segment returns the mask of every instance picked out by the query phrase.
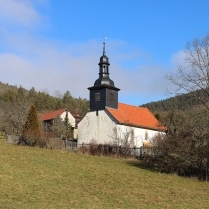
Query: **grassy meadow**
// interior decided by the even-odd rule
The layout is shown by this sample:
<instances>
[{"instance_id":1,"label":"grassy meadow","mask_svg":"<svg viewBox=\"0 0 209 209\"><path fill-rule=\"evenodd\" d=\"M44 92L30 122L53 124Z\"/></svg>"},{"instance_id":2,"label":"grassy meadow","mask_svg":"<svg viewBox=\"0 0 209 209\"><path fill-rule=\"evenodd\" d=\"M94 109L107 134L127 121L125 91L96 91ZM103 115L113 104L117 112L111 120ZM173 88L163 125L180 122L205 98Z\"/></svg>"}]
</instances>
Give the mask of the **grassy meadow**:
<instances>
[{"instance_id":1,"label":"grassy meadow","mask_svg":"<svg viewBox=\"0 0 209 209\"><path fill-rule=\"evenodd\" d=\"M173 175L162 174L141 169L137 166L138 161L101 157L97 157L58 150L49 150L37 148L23 147L15 145L6 144L4 139L0 139L0 208L5 209L36 209L56 208L60 209L71 208L96 208L100 209L121 208L140 208L144 209L149 208L173 208L177 209L184 208L190 209L195 208L209 208L209 183L199 181L195 179L184 178Z\"/></svg>"}]
</instances>

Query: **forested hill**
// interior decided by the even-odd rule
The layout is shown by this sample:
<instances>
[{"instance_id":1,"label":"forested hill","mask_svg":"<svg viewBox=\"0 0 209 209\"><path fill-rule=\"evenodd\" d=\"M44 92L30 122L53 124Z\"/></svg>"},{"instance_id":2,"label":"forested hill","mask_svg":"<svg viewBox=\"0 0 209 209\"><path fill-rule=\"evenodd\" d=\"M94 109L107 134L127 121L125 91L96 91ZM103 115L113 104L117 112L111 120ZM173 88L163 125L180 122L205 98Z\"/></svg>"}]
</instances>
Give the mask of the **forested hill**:
<instances>
[{"instance_id":1,"label":"forested hill","mask_svg":"<svg viewBox=\"0 0 209 209\"><path fill-rule=\"evenodd\" d=\"M196 96L197 97L192 96L194 95L191 91L191 93L183 94L179 94L174 97L171 97L167 99L155 102L151 102L146 104L141 105L141 107L147 107L150 111L154 113L159 112L174 110L183 110L183 111L192 109L194 107L202 106L202 102L199 99L200 97L203 102L206 103L208 103L209 101L209 97L206 92L207 91L201 90L197 90L195 93L195 95L199 95L199 98Z\"/></svg>"},{"instance_id":2,"label":"forested hill","mask_svg":"<svg viewBox=\"0 0 209 209\"><path fill-rule=\"evenodd\" d=\"M45 112L47 111L65 108L69 109L72 114L78 114L82 116L85 115L89 108L89 101L85 99L79 98L81 97L76 98L72 96L71 97L70 91L67 91L63 94L59 91L56 92L56 96L52 96L46 91L40 92L42 91L36 91L34 87L29 90L27 90L24 88L20 86L21 87L14 86L0 82L0 112L2 108L3 105L4 107L6 102L7 103L13 104L15 101L19 104L27 102L35 105L39 113Z\"/></svg>"},{"instance_id":3,"label":"forested hill","mask_svg":"<svg viewBox=\"0 0 209 209\"><path fill-rule=\"evenodd\" d=\"M14 86L0 82L0 104L3 102L8 102L15 99L13 97L19 97L19 99L30 101L35 105L39 113L57 109L66 108L70 110L74 114L85 115L89 108L89 101L85 99L79 98L81 97L76 98L70 95L70 91L66 91L63 95L58 91L56 92L56 96L52 96L46 91L40 92L42 91L36 91L34 87L29 90L27 90L20 86L21 87ZM183 111L192 109L194 107L201 106L202 102L198 98L196 95L195 98L192 92L187 94L180 94L161 101L152 102L145 104L139 106L143 107L147 107L151 112L155 113L173 110L183 110ZM209 98L205 90L199 90L194 93L198 94L202 101L209 103Z\"/></svg>"}]
</instances>

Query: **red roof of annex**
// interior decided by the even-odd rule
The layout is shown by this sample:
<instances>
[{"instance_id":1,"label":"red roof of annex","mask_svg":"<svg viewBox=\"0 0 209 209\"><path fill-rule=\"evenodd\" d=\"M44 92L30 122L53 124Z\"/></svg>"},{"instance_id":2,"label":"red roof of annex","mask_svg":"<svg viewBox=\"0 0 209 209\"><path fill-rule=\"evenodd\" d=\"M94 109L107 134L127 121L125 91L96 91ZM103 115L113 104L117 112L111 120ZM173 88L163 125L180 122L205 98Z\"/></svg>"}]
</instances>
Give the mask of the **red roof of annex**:
<instances>
[{"instance_id":1,"label":"red roof of annex","mask_svg":"<svg viewBox=\"0 0 209 209\"><path fill-rule=\"evenodd\" d=\"M67 111L69 112L66 108L62 108L62 109L52 111L45 113L41 115L41 121L45 121L54 119L61 115L63 113ZM83 117L78 115L78 114L72 116L77 120L79 120Z\"/></svg>"}]
</instances>

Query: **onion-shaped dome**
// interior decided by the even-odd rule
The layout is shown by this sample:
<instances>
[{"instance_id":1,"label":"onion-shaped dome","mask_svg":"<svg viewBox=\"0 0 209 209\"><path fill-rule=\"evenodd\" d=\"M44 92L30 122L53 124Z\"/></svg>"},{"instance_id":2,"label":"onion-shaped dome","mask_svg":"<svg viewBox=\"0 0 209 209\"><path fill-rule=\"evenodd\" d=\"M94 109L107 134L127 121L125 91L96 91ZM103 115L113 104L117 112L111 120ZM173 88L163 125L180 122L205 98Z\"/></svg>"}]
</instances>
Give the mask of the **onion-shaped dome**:
<instances>
[{"instance_id":1,"label":"onion-shaped dome","mask_svg":"<svg viewBox=\"0 0 209 209\"><path fill-rule=\"evenodd\" d=\"M114 82L110 79L108 75L107 74L105 75L101 75L103 76L99 75L101 76L95 81L94 86L98 86L105 85L114 87Z\"/></svg>"}]
</instances>

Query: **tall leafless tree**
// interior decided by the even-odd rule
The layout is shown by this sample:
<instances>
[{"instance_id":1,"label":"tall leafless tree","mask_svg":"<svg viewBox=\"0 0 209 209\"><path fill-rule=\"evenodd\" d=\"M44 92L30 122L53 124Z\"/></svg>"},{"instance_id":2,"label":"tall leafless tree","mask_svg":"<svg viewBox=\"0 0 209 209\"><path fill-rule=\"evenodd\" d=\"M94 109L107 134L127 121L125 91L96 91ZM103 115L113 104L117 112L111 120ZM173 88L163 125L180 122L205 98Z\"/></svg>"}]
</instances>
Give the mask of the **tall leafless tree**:
<instances>
[{"instance_id":1,"label":"tall leafless tree","mask_svg":"<svg viewBox=\"0 0 209 209\"><path fill-rule=\"evenodd\" d=\"M26 118L28 109L30 104L26 99L20 99L18 95L16 95L12 98L11 98L9 102L0 101L2 102L0 102L1 114L0 113L1 128L4 131L9 134L15 134L19 135L22 131L23 126Z\"/></svg>"},{"instance_id":2,"label":"tall leafless tree","mask_svg":"<svg viewBox=\"0 0 209 209\"><path fill-rule=\"evenodd\" d=\"M163 162L171 162L173 159L173 165L177 164L175 160L179 159L183 162L173 169L178 172L181 168L183 172L189 175L194 174L204 176L206 180L208 179L209 163L209 154L208 150L209 142L209 105L208 101L209 93L209 34L200 39L195 39L188 43L184 51L184 63L178 66L176 73L167 74L166 78L172 82L177 88L174 93L176 93L180 90L184 90L188 95L199 99L205 108L199 107L188 112L189 114L185 115L179 114L168 114L166 118L168 128L171 132L173 128L173 134L165 136L162 141L159 141L158 148L163 148L163 150L169 150L163 157L169 156L170 157ZM171 127L169 127L170 123Z\"/></svg>"},{"instance_id":3,"label":"tall leafless tree","mask_svg":"<svg viewBox=\"0 0 209 209\"><path fill-rule=\"evenodd\" d=\"M177 85L177 91L182 89L187 92L190 92L191 95L196 97L201 101L203 105L209 109L209 107L206 103L204 99L201 95L199 90L203 90L206 95L209 96L209 34L208 34L201 39L197 39L197 38L187 44L185 49L184 52L185 57L184 59L184 63L178 66L177 71L177 72L169 74L166 75L166 78L172 82L176 87Z\"/></svg>"}]
</instances>

